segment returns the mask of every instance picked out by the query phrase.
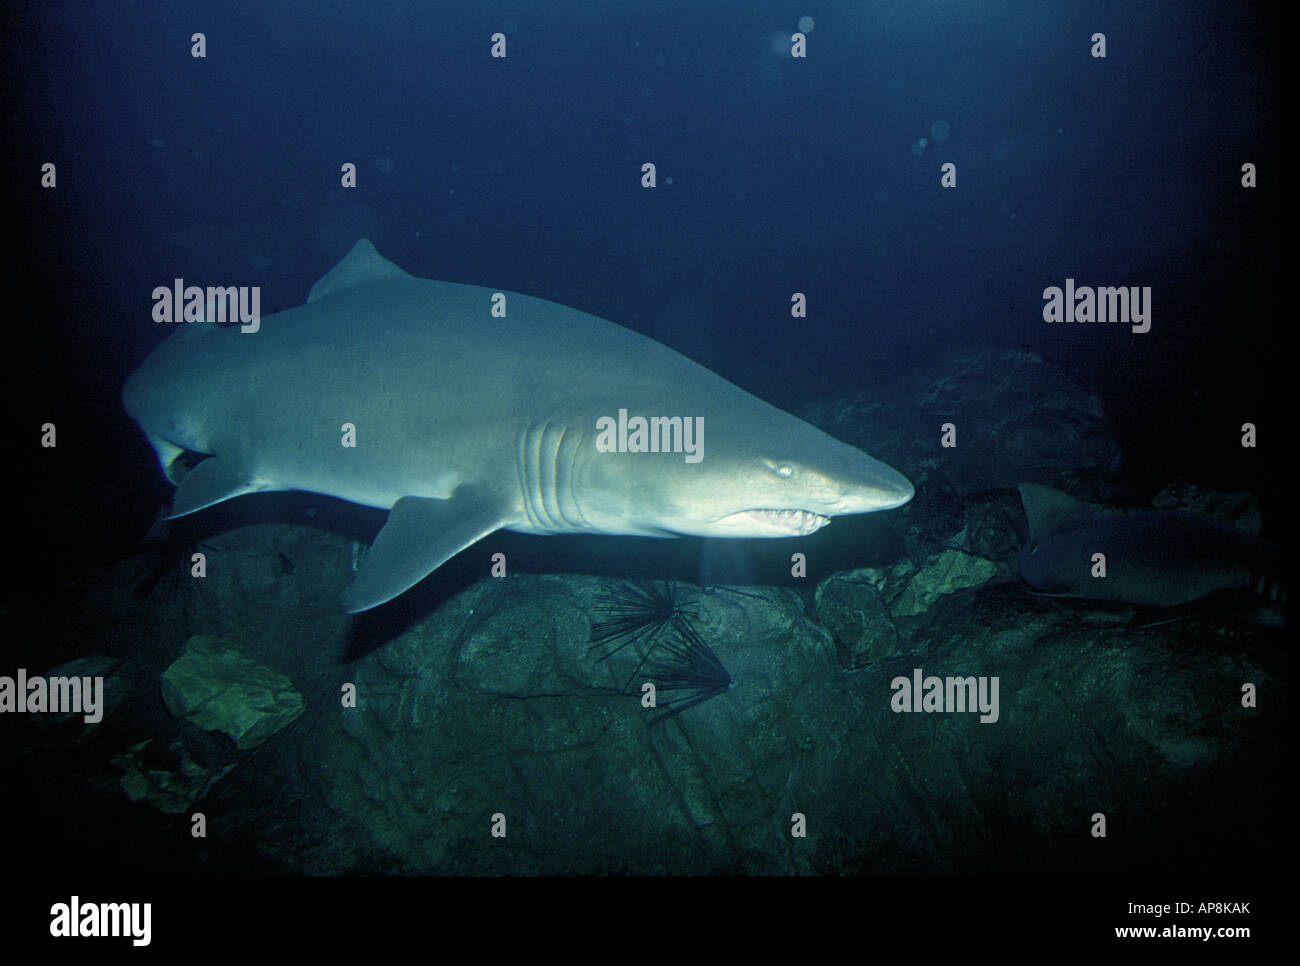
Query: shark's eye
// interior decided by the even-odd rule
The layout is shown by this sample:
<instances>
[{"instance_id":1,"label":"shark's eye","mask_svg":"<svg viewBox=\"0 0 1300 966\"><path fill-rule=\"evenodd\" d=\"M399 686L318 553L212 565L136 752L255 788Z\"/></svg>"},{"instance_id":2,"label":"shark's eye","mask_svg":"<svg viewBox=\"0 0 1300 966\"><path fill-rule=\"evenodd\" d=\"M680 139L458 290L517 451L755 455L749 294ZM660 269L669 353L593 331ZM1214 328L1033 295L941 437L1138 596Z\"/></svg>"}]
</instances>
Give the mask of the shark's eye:
<instances>
[{"instance_id":1,"label":"shark's eye","mask_svg":"<svg viewBox=\"0 0 1300 966\"><path fill-rule=\"evenodd\" d=\"M780 477L787 478L793 475L793 468L787 464L779 464L773 467L775 471Z\"/></svg>"}]
</instances>

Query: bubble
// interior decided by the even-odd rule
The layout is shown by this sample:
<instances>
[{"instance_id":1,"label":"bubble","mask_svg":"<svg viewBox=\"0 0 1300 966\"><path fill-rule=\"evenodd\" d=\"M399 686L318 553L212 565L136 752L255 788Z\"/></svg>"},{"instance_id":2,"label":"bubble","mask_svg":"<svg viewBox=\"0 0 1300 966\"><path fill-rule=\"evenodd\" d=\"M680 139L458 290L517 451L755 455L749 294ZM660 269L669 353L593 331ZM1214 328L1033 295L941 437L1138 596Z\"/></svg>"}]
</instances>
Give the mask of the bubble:
<instances>
[{"instance_id":1,"label":"bubble","mask_svg":"<svg viewBox=\"0 0 1300 966\"><path fill-rule=\"evenodd\" d=\"M157 148L164 148L166 144L165 140L161 138L152 138L149 143L152 147Z\"/></svg>"},{"instance_id":2,"label":"bubble","mask_svg":"<svg viewBox=\"0 0 1300 966\"><path fill-rule=\"evenodd\" d=\"M934 121L930 128L930 133L933 139L937 142L941 142L945 140L949 137L951 131L950 124L945 120L940 119Z\"/></svg>"},{"instance_id":3,"label":"bubble","mask_svg":"<svg viewBox=\"0 0 1300 966\"><path fill-rule=\"evenodd\" d=\"M920 138L912 144L911 149L912 156L921 157L925 152L928 142L926 138Z\"/></svg>"},{"instance_id":4,"label":"bubble","mask_svg":"<svg viewBox=\"0 0 1300 966\"><path fill-rule=\"evenodd\" d=\"M377 156L374 163L377 170L383 174L389 174L394 170L395 166L393 159L387 156Z\"/></svg>"},{"instance_id":5,"label":"bubble","mask_svg":"<svg viewBox=\"0 0 1300 966\"><path fill-rule=\"evenodd\" d=\"M806 34L811 32L814 28L814 21L812 17L805 15L799 19L798 24L799 31Z\"/></svg>"}]
</instances>

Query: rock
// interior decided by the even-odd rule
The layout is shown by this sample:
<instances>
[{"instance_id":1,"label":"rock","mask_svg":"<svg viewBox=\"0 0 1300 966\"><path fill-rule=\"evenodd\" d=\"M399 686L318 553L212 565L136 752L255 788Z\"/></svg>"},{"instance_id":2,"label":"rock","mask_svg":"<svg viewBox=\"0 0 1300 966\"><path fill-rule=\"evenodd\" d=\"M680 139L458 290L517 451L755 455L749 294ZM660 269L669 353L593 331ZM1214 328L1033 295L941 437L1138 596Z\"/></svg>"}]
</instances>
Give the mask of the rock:
<instances>
[{"instance_id":1,"label":"rock","mask_svg":"<svg viewBox=\"0 0 1300 966\"><path fill-rule=\"evenodd\" d=\"M1186 847L1161 832L1186 814L1188 781L1220 806L1239 793L1232 782L1261 735L1276 732L1286 703L1245 715L1235 699L1243 679L1269 690L1279 684L1266 665L1247 655L1195 651L1195 626L1185 622L1134 632L1118 622L988 583L939 597L918 616L891 619L898 628L895 645L887 622L893 571L877 570L838 575L819 586L816 624L795 592L777 588L676 588L695 625L736 681L736 687L657 725L640 705L635 645L599 662L587 642L589 622L608 616L597 597L609 584L593 578L519 575L504 581L483 580L357 663L358 705L326 717L298 747L300 773L335 813L364 827L401 868L413 873L732 874L976 871L991 868L1103 868L1109 860L1085 830L1091 810L1123 811L1143 859ZM998 721L982 722L978 713L897 713L894 680L923 674L998 679ZM926 587L949 587L987 572L986 561L939 552L927 567ZM862 634L871 664L846 672L825 629ZM809 837L792 850L776 846L796 811L809 816ZM508 821L509 850L487 830L497 812Z\"/></svg>"},{"instance_id":2,"label":"rock","mask_svg":"<svg viewBox=\"0 0 1300 966\"><path fill-rule=\"evenodd\" d=\"M186 718L206 730L218 730L230 735L240 750L256 747L300 716L304 709L301 697L288 678L243 656L228 642L214 636L196 635L187 641L185 653L163 672L161 682L164 701L173 715Z\"/></svg>"},{"instance_id":3,"label":"rock","mask_svg":"<svg viewBox=\"0 0 1300 966\"><path fill-rule=\"evenodd\" d=\"M911 616L924 612L942 596L985 583L995 575L997 568L995 562L967 554L955 549L949 548L929 560L926 566L914 575L903 594L893 606L895 616Z\"/></svg>"},{"instance_id":4,"label":"rock","mask_svg":"<svg viewBox=\"0 0 1300 966\"><path fill-rule=\"evenodd\" d=\"M899 636L878 585L872 578L873 571L862 570L844 574L837 574L819 583L815 593L817 620L831 632L842 666L857 670L897 650Z\"/></svg>"},{"instance_id":5,"label":"rock","mask_svg":"<svg viewBox=\"0 0 1300 966\"><path fill-rule=\"evenodd\" d=\"M921 493L941 480L963 498L990 490L1013 490L1021 481L1032 480L1053 485L1085 501L1110 498L1109 469L1120 455L1099 396L1064 370L1021 348L993 347L962 347L904 376L887 395L864 393L855 398L812 402L800 414L820 428L903 471ZM951 423L956 427L956 447L936 447L942 425Z\"/></svg>"},{"instance_id":6,"label":"rock","mask_svg":"<svg viewBox=\"0 0 1300 966\"><path fill-rule=\"evenodd\" d=\"M1237 527L1255 536L1261 536L1263 529L1262 509L1258 498L1247 491L1221 492L1207 489L1180 479L1165 486L1151 501L1152 508L1159 510L1183 510L1206 516Z\"/></svg>"},{"instance_id":7,"label":"rock","mask_svg":"<svg viewBox=\"0 0 1300 966\"><path fill-rule=\"evenodd\" d=\"M132 746L112 759L111 763L124 772L119 785L132 802L146 801L165 814L183 814L195 802L204 797L216 783L235 767L234 763L215 769L206 768L194 760L179 740L164 748L147 739Z\"/></svg>"}]
</instances>

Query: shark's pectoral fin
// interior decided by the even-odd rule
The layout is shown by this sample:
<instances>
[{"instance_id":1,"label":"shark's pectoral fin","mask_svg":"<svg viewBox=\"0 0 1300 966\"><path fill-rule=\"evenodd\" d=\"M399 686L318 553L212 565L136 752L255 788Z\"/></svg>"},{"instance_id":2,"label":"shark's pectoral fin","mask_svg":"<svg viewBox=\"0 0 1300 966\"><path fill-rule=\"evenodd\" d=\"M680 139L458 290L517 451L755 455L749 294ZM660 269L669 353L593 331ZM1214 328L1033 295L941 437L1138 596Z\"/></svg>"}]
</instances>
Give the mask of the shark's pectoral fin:
<instances>
[{"instance_id":1,"label":"shark's pectoral fin","mask_svg":"<svg viewBox=\"0 0 1300 966\"><path fill-rule=\"evenodd\" d=\"M460 551L508 523L508 515L501 499L494 494L476 487L460 487L449 500L408 496L398 500L363 561L356 577L344 593L344 609L351 614L383 604L405 591Z\"/></svg>"},{"instance_id":2,"label":"shark's pectoral fin","mask_svg":"<svg viewBox=\"0 0 1300 966\"><path fill-rule=\"evenodd\" d=\"M174 498L172 510L166 518L171 519L192 513L228 499L247 494L277 489L279 488L258 480L241 468L230 464L217 457L211 457L199 463L181 478Z\"/></svg>"}]
</instances>

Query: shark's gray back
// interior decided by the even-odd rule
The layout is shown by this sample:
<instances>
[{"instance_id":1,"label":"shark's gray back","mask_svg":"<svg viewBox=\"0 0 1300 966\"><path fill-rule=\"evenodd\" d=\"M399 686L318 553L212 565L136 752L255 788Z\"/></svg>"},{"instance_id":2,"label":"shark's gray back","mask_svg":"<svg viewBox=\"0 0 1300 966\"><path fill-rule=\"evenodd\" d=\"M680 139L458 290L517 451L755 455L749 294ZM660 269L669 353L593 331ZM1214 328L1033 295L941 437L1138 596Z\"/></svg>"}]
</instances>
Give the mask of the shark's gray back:
<instances>
[{"instance_id":1,"label":"shark's gray back","mask_svg":"<svg viewBox=\"0 0 1300 966\"><path fill-rule=\"evenodd\" d=\"M397 272L333 287L318 284L309 303L265 318L256 334L194 322L173 333L134 374L123 393L126 408L152 435L189 451L219 454L279 488L327 492L368 505L388 507L404 494L446 498L463 479L512 462L529 423L585 407L595 417L653 406L653 415L709 415L711 432L750 433L755 409L765 416L764 434L808 432L807 426L663 345L601 318L534 297L506 292L506 318L492 318L494 289L415 278L383 261ZM344 423L355 425L359 447L348 450L339 444Z\"/></svg>"}]
</instances>

